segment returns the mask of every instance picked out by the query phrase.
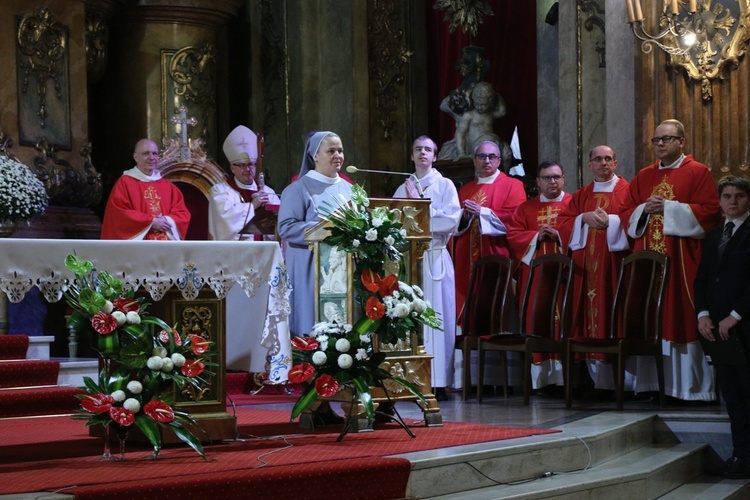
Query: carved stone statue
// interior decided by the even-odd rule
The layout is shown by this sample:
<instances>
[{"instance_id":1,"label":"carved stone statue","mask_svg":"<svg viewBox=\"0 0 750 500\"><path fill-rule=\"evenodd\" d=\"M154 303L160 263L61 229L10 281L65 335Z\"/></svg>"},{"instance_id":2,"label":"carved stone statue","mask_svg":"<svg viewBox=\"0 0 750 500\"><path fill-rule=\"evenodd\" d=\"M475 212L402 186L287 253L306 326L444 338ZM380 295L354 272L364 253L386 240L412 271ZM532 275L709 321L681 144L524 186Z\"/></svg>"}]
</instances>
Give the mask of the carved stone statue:
<instances>
[{"instance_id":1,"label":"carved stone statue","mask_svg":"<svg viewBox=\"0 0 750 500\"><path fill-rule=\"evenodd\" d=\"M475 146L485 141L492 141L500 146L503 161L502 168L506 169L512 166L513 156L508 144L501 141L492 129L494 120L505 115L506 111L505 103L501 96L497 94L489 83L481 81L475 84L467 97L467 91L459 89L454 90L441 103L440 110L451 114L456 121L456 131L454 139L446 142L441 149L438 159L443 160L455 160L472 156Z\"/></svg>"}]
</instances>

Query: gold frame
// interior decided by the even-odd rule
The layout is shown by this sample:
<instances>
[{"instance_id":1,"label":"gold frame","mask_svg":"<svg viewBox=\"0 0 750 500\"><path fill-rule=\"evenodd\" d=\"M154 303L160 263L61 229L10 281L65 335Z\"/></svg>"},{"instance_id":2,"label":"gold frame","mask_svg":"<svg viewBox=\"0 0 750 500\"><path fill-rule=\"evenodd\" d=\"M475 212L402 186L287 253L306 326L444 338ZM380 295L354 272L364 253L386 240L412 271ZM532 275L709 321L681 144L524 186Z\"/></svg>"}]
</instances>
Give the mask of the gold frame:
<instances>
[{"instance_id":1,"label":"gold frame","mask_svg":"<svg viewBox=\"0 0 750 500\"><path fill-rule=\"evenodd\" d=\"M727 68L736 69L744 55L750 34L748 27L750 20L750 3L746 0L698 0L697 5L698 10L695 15L700 17L705 25L713 26L708 35L699 36L693 48L683 55L669 54L668 65L684 69L687 77L701 82L702 98L707 101L713 98L712 80L726 78ZM664 39L674 46L678 46L678 39L669 33ZM690 18L680 19L685 25L690 25Z\"/></svg>"}]
</instances>

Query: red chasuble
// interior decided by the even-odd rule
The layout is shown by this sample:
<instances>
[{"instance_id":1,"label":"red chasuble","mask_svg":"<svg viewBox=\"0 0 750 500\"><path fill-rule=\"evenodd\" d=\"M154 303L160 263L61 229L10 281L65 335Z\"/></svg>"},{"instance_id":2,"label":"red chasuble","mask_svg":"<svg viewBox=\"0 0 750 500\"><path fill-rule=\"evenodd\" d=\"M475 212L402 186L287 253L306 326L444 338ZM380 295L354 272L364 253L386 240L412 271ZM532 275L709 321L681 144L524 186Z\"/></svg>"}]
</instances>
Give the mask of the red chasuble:
<instances>
[{"instance_id":1,"label":"red chasuble","mask_svg":"<svg viewBox=\"0 0 750 500\"><path fill-rule=\"evenodd\" d=\"M181 238L185 237L190 219L190 213L185 205L183 195L173 183L165 179L161 179L154 182L144 182L127 175L122 175L116 182L110 194L104 216L101 234L101 239L118 239L122 240L133 239L150 226L154 218L159 215L169 216L175 221ZM143 239L156 240L164 240L169 239L166 233L160 232L148 232Z\"/></svg>"},{"instance_id":2,"label":"red chasuble","mask_svg":"<svg viewBox=\"0 0 750 500\"><path fill-rule=\"evenodd\" d=\"M636 239L633 250L651 250L669 256L667 286L663 306L662 333L665 340L678 343L688 343L697 342L697 319L694 307L693 284L700 259L701 242L698 238L664 235L664 219L662 214L651 214L643 236ZM637 174L630 186L630 197L621 216L622 222L626 229L635 208L654 194L666 199L689 204L692 212L704 232L722 222L716 186L708 168L688 154L679 168L658 170L658 162L643 169Z\"/></svg>"},{"instance_id":3,"label":"red chasuble","mask_svg":"<svg viewBox=\"0 0 750 500\"><path fill-rule=\"evenodd\" d=\"M609 333L613 300L622 258L630 251L611 252L608 247L606 229L599 230L589 227L587 239L584 248L572 252L574 263L572 318L570 336L575 337L603 338ZM578 215L601 208L609 214L618 215L628 197L629 187L627 181L620 177L612 192L594 192L593 182L575 192L568 207L560 217L560 221L572 234L574 221Z\"/></svg>"},{"instance_id":4,"label":"red chasuble","mask_svg":"<svg viewBox=\"0 0 750 500\"><path fill-rule=\"evenodd\" d=\"M528 278L529 270L528 265L520 261L535 240L536 246L532 259L551 253L565 253L570 236L568 229L563 227L558 221L558 216L567 206L572 198L570 194L565 192L561 201L542 202L539 196L526 201L518 206L508 229L507 240L514 263L518 266L517 277L517 300L520 307ZM541 241L537 240L539 230L543 225L547 225L557 230L560 235L560 240L562 247L555 241L548 239Z\"/></svg>"},{"instance_id":5,"label":"red chasuble","mask_svg":"<svg viewBox=\"0 0 750 500\"><path fill-rule=\"evenodd\" d=\"M454 260L456 288L457 316L460 320L462 315L473 263L483 256L495 254L510 256L506 236L487 236L481 235L479 221L475 218L466 231L455 239ZM459 202L462 207L465 200L472 200L484 207L489 207L507 228L510 224L515 209L526 200L526 196L523 183L500 172L492 184L478 184L476 179L465 185L458 191Z\"/></svg>"}]
</instances>

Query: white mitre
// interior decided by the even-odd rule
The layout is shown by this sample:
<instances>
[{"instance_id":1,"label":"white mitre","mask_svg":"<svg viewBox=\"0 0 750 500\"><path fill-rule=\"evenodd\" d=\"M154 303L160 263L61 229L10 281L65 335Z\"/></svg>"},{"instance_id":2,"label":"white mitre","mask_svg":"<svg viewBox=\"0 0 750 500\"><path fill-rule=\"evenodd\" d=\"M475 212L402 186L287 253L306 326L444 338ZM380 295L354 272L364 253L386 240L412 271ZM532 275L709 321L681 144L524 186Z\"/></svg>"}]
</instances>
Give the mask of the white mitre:
<instances>
[{"instance_id":1,"label":"white mitre","mask_svg":"<svg viewBox=\"0 0 750 500\"><path fill-rule=\"evenodd\" d=\"M230 163L235 163L242 160L257 160L258 156L257 147L257 135L247 127L239 125L228 135L223 144L223 151Z\"/></svg>"}]
</instances>

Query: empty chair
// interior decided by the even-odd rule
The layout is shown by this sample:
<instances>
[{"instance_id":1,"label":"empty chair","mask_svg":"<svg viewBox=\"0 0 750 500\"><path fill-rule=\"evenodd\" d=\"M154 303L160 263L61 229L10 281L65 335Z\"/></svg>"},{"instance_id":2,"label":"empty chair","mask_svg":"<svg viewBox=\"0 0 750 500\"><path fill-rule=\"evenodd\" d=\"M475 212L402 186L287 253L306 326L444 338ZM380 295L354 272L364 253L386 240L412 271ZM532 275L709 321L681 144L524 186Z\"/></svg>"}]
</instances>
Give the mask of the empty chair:
<instances>
[{"instance_id":1,"label":"empty chair","mask_svg":"<svg viewBox=\"0 0 750 500\"><path fill-rule=\"evenodd\" d=\"M462 334L456 338L456 348L462 350L463 356L462 382L463 386L463 400L467 400L469 388L471 384L470 367L470 359L471 351L477 349L479 336L493 332L502 331L505 325L508 306L507 299L512 279L512 262L509 258L498 255L491 255L479 259L473 264L468 291L462 318Z\"/></svg>"},{"instance_id":2,"label":"empty chair","mask_svg":"<svg viewBox=\"0 0 750 500\"><path fill-rule=\"evenodd\" d=\"M572 401L571 372L576 353L602 353L612 355L615 384L617 409L621 410L623 406L625 363L627 357L634 355L652 355L656 363L659 389L660 405L664 405L664 383L661 328L662 304L665 288L668 258L656 252L645 250L631 254L623 260L615 296L612 315L611 330L605 339L587 338L568 338L566 344L566 373L565 390L567 407L571 406Z\"/></svg>"},{"instance_id":3,"label":"empty chair","mask_svg":"<svg viewBox=\"0 0 750 500\"><path fill-rule=\"evenodd\" d=\"M523 352L523 370L524 404L528 406L531 389L531 369L534 353L558 354L562 358L565 351L564 339L566 335L568 300L573 271L573 262L571 258L561 254L553 253L536 258L530 264L530 270L521 305L521 334L496 332L480 336L478 348L479 367L478 402L482 401L482 383L484 372L484 359L486 350L500 351L502 367L505 373L505 396L508 396L508 352Z\"/></svg>"}]
</instances>

